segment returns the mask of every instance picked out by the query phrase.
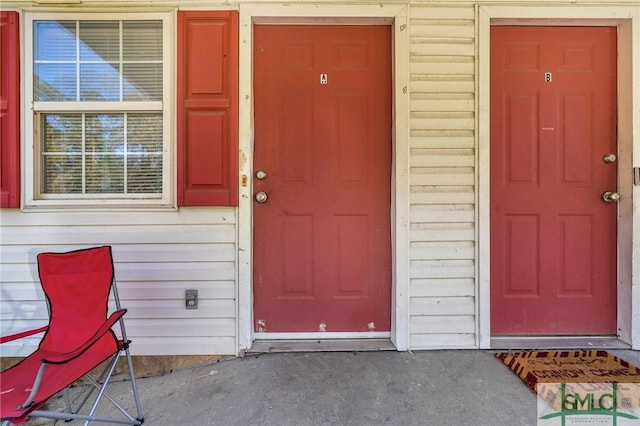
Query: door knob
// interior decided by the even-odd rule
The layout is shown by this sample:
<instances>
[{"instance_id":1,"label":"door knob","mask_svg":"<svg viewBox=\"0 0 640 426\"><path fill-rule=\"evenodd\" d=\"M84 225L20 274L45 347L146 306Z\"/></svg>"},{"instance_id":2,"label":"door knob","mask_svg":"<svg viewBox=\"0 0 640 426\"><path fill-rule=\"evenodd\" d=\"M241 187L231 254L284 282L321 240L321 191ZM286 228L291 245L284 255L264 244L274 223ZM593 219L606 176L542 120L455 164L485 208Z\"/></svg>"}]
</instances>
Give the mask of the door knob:
<instances>
[{"instance_id":1,"label":"door knob","mask_svg":"<svg viewBox=\"0 0 640 426\"><path fill-rule=\"evenodd\" d=\"M255 200L259 203L264 203L267 201L268 197L268 196L265 192L261 191L255 194Z\"/></svg>"},{"instance_id":2,"label":"door knob","mask_svg":"<svg viewBox=\"0 0 640 426\"><path fill-rule=\"evenodd\" d=\"M620 195L616 192L606 191L608 192L603 193L602 197L604 201L608 203L620 201Z\"/></svg>"},{"instance_id":3,"label":"door knob","mask_svg":"<svg viewBox=\"0 0 640 426\"><path fill-rule=\"evenodd\" d=\"M260 180L262 180L266 178L267 177L267 173L266 172L262 170L258 170L256 173L256 178Z\"/></svg>"},{"instance_id":4,"label":"door knob","mask_svg":"<svg viewBox=\"0 0 640 426\"><path fill-rule=\"evenodd\" d=\"M610 164L615 162L617 158L615 154L611 153L609 153L603 156L603 161L606 163Z\"/></svg>"}]
</instances>

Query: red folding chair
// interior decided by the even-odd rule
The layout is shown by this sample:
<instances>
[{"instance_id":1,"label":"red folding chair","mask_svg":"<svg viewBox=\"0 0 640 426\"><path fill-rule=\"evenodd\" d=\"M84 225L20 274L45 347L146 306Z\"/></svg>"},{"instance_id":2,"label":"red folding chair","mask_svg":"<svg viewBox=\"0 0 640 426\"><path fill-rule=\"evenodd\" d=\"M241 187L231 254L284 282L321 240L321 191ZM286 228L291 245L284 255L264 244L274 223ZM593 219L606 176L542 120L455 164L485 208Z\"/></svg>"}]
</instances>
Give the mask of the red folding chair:
<instances>
[{"instance_id":1,"label":"red folding chair","mask_svg":"<svg viewBox=\"0 0 640 426\"><path fill-rule=\"evenodd\" d=\"M31 417L41 417L65 420L83 419L86 425L91 421L123 424L140 425L144 420L130 353L123 320L126 310L121 308L115 281L111 247L106 246L64 253L42 253L37 256L39 276L47 300L49 311L49 323L44 327L0 338L0 344L45 332L37 349L18 364L0 373L0 408L2 425L20 423ZM138 416L134 418L118 401L107 393L107 388L120 355L125 355L128 363L129 376ZM90 382L84 395L80 397L76 407L72 407L68 388L83 376ZM66 411L46 411L46 402L59 391L64 391ZM103 398L113 404L119 417L98 417L96 411ZM97 378L92 377L89 373L108 359L104 368ZM116 311L107 317L110 292L115 302ZM85 415L80 412L93 395L93 403ZM119 336L112 330L119 323Z\"/></svg>"}]
</instances>

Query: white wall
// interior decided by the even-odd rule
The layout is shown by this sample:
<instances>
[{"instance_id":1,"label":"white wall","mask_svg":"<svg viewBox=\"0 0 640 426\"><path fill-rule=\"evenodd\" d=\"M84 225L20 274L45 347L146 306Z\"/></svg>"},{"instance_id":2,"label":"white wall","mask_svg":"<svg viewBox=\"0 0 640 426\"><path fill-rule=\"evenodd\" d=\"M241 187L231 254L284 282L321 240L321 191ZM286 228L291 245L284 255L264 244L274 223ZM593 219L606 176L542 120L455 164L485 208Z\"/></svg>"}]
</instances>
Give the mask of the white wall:
<instances>
[{"instance_id":1,"label":"white wall","mask_svg":"<svg viewBox=\"0 0 640 426\"><path fill-rule=\"evenodd\" d=\"M475 285L475 148L475 25L475 10L473 5L430 5L423 3L411 6L410 21L410 106L410 260L410 345L412 349L458 347L472 347L476 346Z\"/></svg>"},{"instance_id":2,"label":"white wall","mask_svg":"<svg viewBox=\"0 0 640 426\"><path fill-rule=\"evenodd\" d=\"M236 211L232 208L194 208L171 212L140 212L94 213L87 212L31 213L3 210L0 216L1 265L0 330L1 336L47 324L47 309L37 277L36 254L46 251L66 251L101 245L112 245L116 277L122 305L129 310L126 319L128 337L133 340L132 353L138 355L236 354ZM22 356L33 350L31 346L16 342L0 345L1 356ZM185 310L184 293L186 289L197 289L199 293L199 309Z\"/></svg>"}]
</instances>

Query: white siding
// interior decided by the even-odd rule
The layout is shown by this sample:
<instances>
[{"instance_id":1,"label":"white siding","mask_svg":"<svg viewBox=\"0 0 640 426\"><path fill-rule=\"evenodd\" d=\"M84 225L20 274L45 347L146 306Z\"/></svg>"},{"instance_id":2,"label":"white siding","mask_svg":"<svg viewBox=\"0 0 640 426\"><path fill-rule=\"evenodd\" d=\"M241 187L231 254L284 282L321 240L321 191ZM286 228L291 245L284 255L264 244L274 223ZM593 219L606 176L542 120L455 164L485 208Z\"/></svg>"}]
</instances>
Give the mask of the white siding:
<instances>
[{"instance_id":1,"label":"white siding","mask_svg":"<svg viewBox=\"0 0 640 426\"><path fill-rule=\"evenodd\" d=\"M413 5L410 10L410 91L410 270L410 348L417 349L476 346L475 286L475 150L475 105L474 76L475 34L473 5L453 6Z\"/></svg>"},{"instance_id":2,"label":"white siding","mask_svg":"<svg viewBox=\"0 0 640 426\"><path fill-rule=\"evenodd\" d=\"M137 355L200 355L236 353L236 281L236 211L231 208L201 209L184 209L179 212L91 213L23 213L2 210L0 238L2 242L0 277L2 284L0 302L0 334L4 335L47 324L47 309L38 280L35 260L37 253L48 251L65 251L100 245L112 245L116 278L123 307L128 309L126 320L128 337L133 341L132 352ZM1 356L21 356L31 351L39 339L31 339L30 344L3 344ZM185 310L183 292L187 289L198 289L199 305L197 310Z\"/></svg>"}]
</instances>

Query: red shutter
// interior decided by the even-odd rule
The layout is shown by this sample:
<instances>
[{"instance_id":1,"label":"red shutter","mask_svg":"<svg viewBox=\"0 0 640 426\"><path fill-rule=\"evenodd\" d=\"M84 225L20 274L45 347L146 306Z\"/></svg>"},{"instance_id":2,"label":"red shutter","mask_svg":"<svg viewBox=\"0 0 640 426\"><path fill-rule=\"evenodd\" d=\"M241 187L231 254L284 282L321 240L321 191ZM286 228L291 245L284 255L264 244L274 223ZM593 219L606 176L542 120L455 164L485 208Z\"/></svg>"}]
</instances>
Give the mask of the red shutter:
<instances>
[{"instance_id":1,"label":"red shutter","mask_svg":"<svg viewBox=\"0 0 640 426\"><path fill-rule=\"evenodd\" d=\"M238 15L237 11L212 12L192 11L178 13L178 109L177 113L178 151L178 206L238 206Z\"/></svg>"},{"instance_id":2,"label":"red shutter","mask_svg":"<svg viewBox=\"0 0 640 426\"><path fill-rule=\"evenodd\" d=\"M20 163L19 102L19 37L18 12L0 12L0 145L0 208L17 208L20 204Z\"/></svg>"}]
</instances>

